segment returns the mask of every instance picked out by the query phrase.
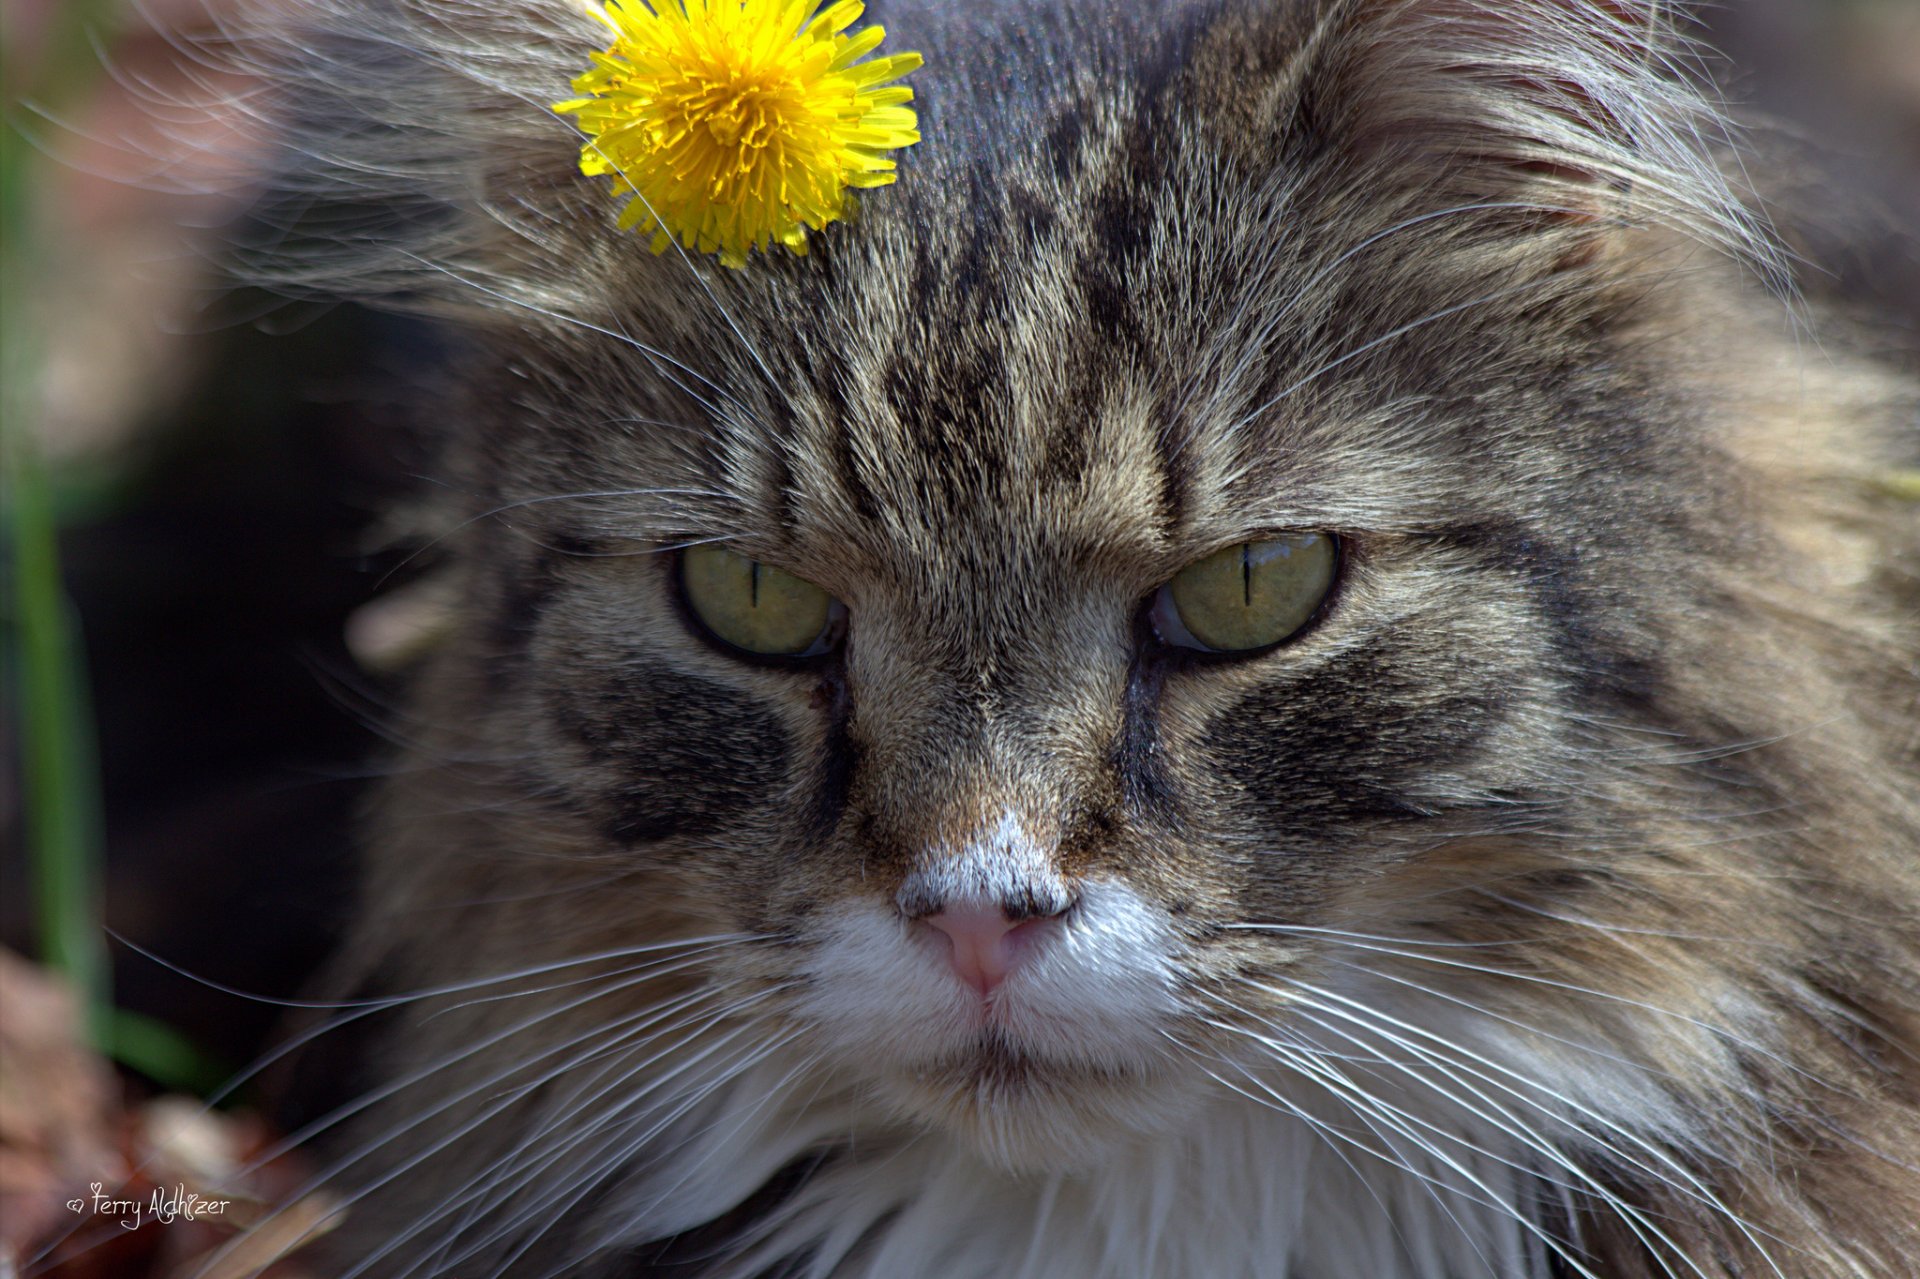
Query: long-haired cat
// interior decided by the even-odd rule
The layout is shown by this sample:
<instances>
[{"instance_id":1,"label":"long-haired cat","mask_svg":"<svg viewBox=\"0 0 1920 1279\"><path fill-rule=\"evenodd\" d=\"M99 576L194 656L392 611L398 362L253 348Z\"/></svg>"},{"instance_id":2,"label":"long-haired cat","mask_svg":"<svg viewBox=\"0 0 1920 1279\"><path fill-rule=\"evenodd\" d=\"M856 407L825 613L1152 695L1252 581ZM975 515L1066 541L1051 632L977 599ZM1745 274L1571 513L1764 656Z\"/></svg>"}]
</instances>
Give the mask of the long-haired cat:
<instances>
[{"instance_id":1,"label":"long-haired cat","mask_svg":"<svg viewBox=\"0 0 1920 1279\"><path fill-rule=\"evenodd\" d=\"M572 0L314 0L254 44L286 163L253 266L284 288L434 309L461 344L423 406L445 444L433 550L457 603L415 682L405 749L372 824L365 894L341 989L388 1000L365 1091L329 1122L318 1175L346 1202L328 1273L345 1276L1083 1277L1892 1279L1920 1272L1920 513L1895 482L1920 462L1920 388L1897 334L1832 304L1794 258L1794 210L1772 210L1697 79L1684 25L1657 0L890 0L868 15L928 60L913 80L925 138L853 219L733 269L618 228L605 181L580 175L575 127L550 109L605 36Z\"/></svg>"}]
</instances>

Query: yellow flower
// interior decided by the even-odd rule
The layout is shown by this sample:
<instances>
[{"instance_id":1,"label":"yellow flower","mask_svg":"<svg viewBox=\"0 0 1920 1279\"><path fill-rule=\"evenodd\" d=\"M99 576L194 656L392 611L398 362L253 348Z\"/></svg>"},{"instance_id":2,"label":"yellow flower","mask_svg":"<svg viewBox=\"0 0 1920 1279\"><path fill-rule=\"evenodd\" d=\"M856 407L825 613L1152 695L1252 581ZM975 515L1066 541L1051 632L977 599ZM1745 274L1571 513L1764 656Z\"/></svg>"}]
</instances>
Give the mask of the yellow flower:
<instances>
[{"instance_id":1,"label":"yellow flower","mask_svg":"<svg viewBox=\"0 0 1920 1279\"><path fill-rule=\"evenodd\" d=\"M885 37L881 26L843 34L864 10L859 0L840 0L816 15L822 0L610 0L597 14L616 39L571 86L584 96L555 104L554 111L574 114L587 137L579 166L586 175L611 175L616 195L629 196L618 222L623 229L647 223L654 231L651 249L659 254L677 237L686 247L719 254L724 265L743 267L749 249L766 249L770 238L804 254L807 234L847 215L850 188L891 184L895 166L885 153L918 142L911 89L891 83L922 64L919 53L903 53L861 62Z\"/></svg>"}]
</instances>

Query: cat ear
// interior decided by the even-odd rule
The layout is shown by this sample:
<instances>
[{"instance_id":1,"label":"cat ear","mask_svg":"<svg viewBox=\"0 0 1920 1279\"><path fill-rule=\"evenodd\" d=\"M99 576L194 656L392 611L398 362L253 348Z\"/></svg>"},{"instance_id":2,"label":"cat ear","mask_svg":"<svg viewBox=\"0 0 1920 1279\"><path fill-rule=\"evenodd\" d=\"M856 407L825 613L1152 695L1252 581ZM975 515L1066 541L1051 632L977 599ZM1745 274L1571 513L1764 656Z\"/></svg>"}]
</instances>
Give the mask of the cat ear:
<instances>
[{"instance_id":1,"label":"cat ear","mask_svg":"<svg viewBox=\"0 0 1920 1279\"><path fill-rule=\"evenodd\" d=\"M1767 236L1731 190L1720 165L1733 146L1729 125L1715 103L1683 13L1671 0L1354 0L1337 9L1322 37L1310 111L1328 118L1332 134L1370 176L1447 205L1478 204L1528 215L1532 224L1565 240L1563 261L1584 262L1602 247L1611 228L1660 223L1747 258L1768 259Z\"/></svg>"}]
</instances>

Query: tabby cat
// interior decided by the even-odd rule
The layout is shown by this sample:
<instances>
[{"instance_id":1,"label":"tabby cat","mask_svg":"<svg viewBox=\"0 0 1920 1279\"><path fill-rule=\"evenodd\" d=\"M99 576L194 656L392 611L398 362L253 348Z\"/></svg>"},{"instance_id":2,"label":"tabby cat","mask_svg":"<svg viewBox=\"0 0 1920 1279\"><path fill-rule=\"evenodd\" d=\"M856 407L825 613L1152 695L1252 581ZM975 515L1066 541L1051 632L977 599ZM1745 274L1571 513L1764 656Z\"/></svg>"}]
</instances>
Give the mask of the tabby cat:
<instances>
[{"instance_id":1,"label":"tabby cat","mask_svg":"<svg viewBox=\"0 0 1920 1279\"><path fill-rule=\"evenodd\" d=\"M1920 383L1897 335L1829 299L1711 101L1681 18L1658 0L884 0L868 15L927 61L913 79L924 138L852 220L732 269L617 228L605 181L580 175L575 127L551 110L605 34L572 0L309 0L242 52L267 68L286 165L251 265L283 289L432 310L460 344L424 415L445 441L431 551L457 604L414 681L404 749L371 827L365 895L340 989L381 1001L367 1087L316 1138L316 1175L346 1207L324 1246L330 1275L1387 1279L1915 1276L1920 1250L1920 515L1901 490L1920 461Z\"/></svg>"}]
</instances>

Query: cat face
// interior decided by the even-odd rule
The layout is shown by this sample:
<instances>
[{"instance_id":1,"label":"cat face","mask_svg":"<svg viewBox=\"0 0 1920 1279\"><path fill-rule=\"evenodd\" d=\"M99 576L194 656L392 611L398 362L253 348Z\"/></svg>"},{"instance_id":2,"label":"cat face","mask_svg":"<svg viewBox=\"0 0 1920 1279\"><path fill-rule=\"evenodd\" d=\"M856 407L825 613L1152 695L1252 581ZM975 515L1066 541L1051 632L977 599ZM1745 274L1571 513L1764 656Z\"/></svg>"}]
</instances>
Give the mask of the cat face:
<instances>
[{"instance_id":1,"label":"cat face","mask_svg":"<svg viewBox=\"0 0 1920 1279\"><path fill-rule=\"evenodd\" d=\"M1660 609L1684 610L1718 501L1704 448L1611 345L1634 290L1681 259L1655 236L1596 230L1581 184L1504 157L1438 176L1382 142L1290 19L1191 26L1155 67L1082 89L1016 142L963 150L949 137L988 127L930 88L920 169L804 260L769 260L691 291L676 260L639 261L597 334L546 333L500 389L520 406L491 428L481 481L512 523L476 530L500 721L533 747L521 786L559 810L599 858L646 869L590 906L609 941L632 903L669 885L684 925L765 939L714 964L818 1054L911 1120L955 1130L995 1159L1044 1167L1086 1158L1114 1135L1159 1129L1287 1021L1301 984L1342 986L1370 965L1355 937L1499 937L1537 909L1571 909L1606 867L1560 851L1600 829L1617 841L1645 815L1602 799L1591 724L1663 662ZM1164 587L1213 555L1292 539L1324 547L1330 574L1299 625L1242 652L1205 652L1169 634ZM782 572L833 599L833 625L803 657L754 654L718 635L687 580L696 559ZM1262 87L1258 116L1211 87L1235 73Z\"/></svg>"}]
</instances>

